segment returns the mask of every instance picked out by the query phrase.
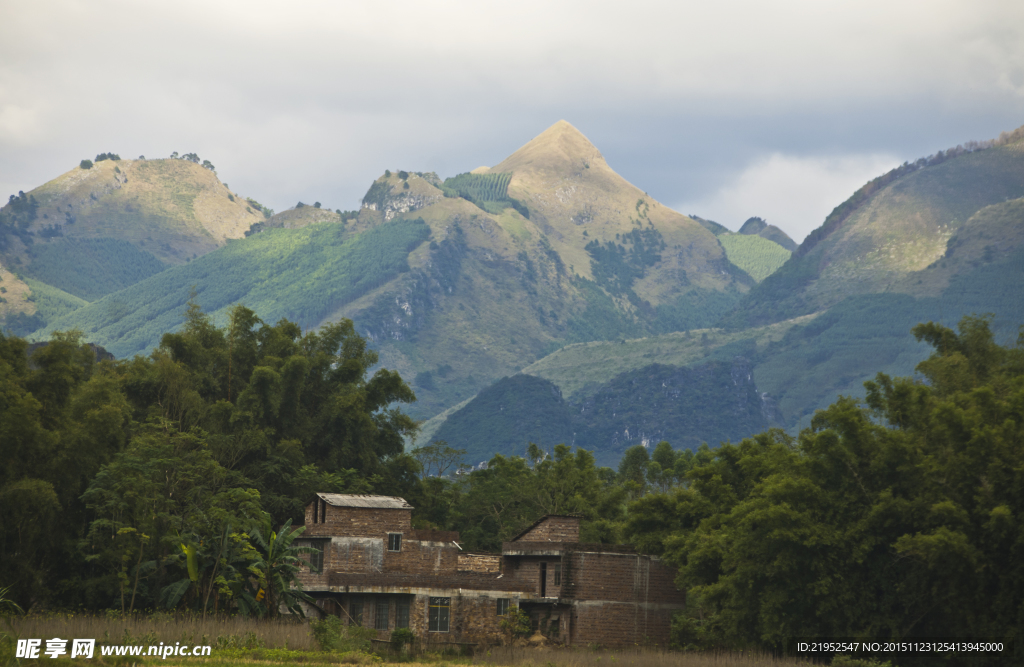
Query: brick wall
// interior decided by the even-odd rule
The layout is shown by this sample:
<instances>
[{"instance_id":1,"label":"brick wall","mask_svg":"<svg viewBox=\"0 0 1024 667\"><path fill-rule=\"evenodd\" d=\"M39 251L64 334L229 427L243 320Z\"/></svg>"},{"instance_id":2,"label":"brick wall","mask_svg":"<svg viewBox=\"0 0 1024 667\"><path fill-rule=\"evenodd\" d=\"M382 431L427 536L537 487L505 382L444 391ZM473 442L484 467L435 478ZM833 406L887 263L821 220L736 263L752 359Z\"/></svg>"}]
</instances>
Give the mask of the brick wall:
<instances>
[{"instance_id":1,"label":"brick wall","mask_svg":"<svg viewBox=\"0 0 1024 667\"><path fill-rule=\"evenodd\" d=\"M377 605L388 604L388 629L377 630L378 639L388 639L396 626L398 603L403 600L409 603L410 619L410 630L423 642L472 642L486 644L494 644L500 641L500 618L497 614L497 599L502 598L509 599L513 607L518 606L518 596L514 593L476 591L459 595L458 590L440 589L424 594L347 594L338 596L324 606L348 623L351 616L352 604L355 600L363 603L362 627L375 629ZM448 632L428 632L428 607L430 597L448 597L450 601L450 623Z\"/></svg>"},{"instance_id":2,"label":"brick wall","mask_svg":"<svg viewBox=\"0 0 1024 667\"><path fill-rule=\"evenodd\" d=\"M570 542L579 542L580 518L565 516L548 516L516 538L516 541Z\"/></svg>"},{"instance_id":3,"label":"brick wall","mask_svg":"<svg viewBox=\"0 0 1024 667\"><path fill-rule=\"evenodd\" d=\"M501 556L493 554L478 554L461 552L458 554L457 569L464 572L475 572L499 574L501 571Z\"/></svg>"},{"instance_id":4,"label":"brick wall","mask_svg":"<svg viewBox=\"0 0 1024 667\"><path fill-rule=\"evenodd\" d=\"M599 553L584 551L571 551L566 554L562 577L570 582L571 597L577 600L603 600L629 602L680 604L685 602L685 593L678 590L674 582L675 570L656 558L635 554Z\"/></svg>"},{"instance_id":5,"label":"brick wall","mask_svg":"<svg viewBox=\"0 0 1024 667\"><path fill-rule=\"evenodd\" d=\"M450 542L438 542L414 540L402 541L401 550L396 552L388 551L384 552L384 572L390 572L416 574L434 574L444 572L453 572L458 568L459 548Z\"/></svg>"},{"instance_id":6,"label":"brick wall","mask_svg":"<svg viewBox=\"0 0 1024 667\"><path fill-rule=\"evenodd\" d=\"M670 606L606 602L583 602L575 604L572 625L572 644L579 646L596 645L612 648L652 645L666 646L670 640L671 618L680 609Z\"/></svg>"},{"instance_id":7,"label":"brick wall","mask_svg":"<svg viewBox=\"0 0 1024 667\"><path fill-rule=\"evenodd\" d=\"M554 584L556 566L560 566L562 570L562 582L565 583L563 560L560 556L526 556L522 557L506 557L504 571L505 575L518 585L528 588L535 595L541 595L541 563L546 564L546 571L547 581L544 593L544 597L561 597L563 586Z\"/></svg>"},{"instance_id":8,"label":"brick wall","mask_svg":"<svg viewBox=\"0 0 1024 667\"><path fill-rule=\"evenodd\" d=\"M322 502L318 499L306 507L304 537L323 536L344 536L348 537L369 536L378 536L385 537L390 532L408 534L412 532L410 509L394 509L337 507L325 502L326 510L320 521L313 523L314 503Z\"/></svg>"}]
</instances>

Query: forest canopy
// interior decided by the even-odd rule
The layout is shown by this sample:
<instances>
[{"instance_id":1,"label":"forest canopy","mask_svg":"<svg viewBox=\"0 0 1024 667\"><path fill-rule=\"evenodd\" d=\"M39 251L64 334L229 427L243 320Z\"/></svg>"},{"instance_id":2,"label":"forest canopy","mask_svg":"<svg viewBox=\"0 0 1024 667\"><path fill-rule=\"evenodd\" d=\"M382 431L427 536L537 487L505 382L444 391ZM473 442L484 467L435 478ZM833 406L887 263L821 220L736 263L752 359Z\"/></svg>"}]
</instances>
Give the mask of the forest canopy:
<instances>
[{"instance_id":1,"label":"forest canopy","mask_svg":"<svg viewBox=\"0 0 1024 667\"><path fill-rule=\"evenodd\" d=\"M916 325L913 334L936 349L912 378L875 377L862 404L846 396L818 414L797 437L776 429L737 442L680 451L667 442L628 449L616 470L596 466L592 452L560 444L548 452L531 443L525 457L497 456L473 470L464 465L465 452L438 441L405 451L403 441L417 426L395 406L416 398L397 373L381 369L369 375L378 358L347 320L305 334L287 319L270 326L239 305L220 329L192 302L183 329L166 335L151 356L100 362L76 332L59 333L29 356L25 340L0 336L0 512L0 583L23 609L39 605L94 609L211 609L270 614L271 604L254 599L256 587L275 590L274 605L293 606L301 592L271 586L272 574L297 563L294 545L274 554L267 536L280 535L291 545L301 529L292 527L316 491L402 495L414 506L414 527L459 530L464 549L493 551L544 513L583 515L583 542L627 542L678 567L677 585L688 592L688 607L674 622L676 647L782 650L793 637L856 637L864 639L939 637L1020 639L1024 610L1024 332L1014 348L995 344L988 317L964 317L957 331L932 323Z\"/></svg>"}]
</instances>

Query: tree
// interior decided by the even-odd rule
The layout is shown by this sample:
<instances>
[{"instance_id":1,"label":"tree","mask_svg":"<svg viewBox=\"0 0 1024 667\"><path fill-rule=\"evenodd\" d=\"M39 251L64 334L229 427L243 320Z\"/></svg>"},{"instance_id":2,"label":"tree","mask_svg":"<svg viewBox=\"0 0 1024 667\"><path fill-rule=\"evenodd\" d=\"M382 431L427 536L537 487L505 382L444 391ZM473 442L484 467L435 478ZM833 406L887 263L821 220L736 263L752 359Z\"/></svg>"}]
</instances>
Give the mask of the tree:
<instances>
[{"instance_id":1,"label":"tree","mask_svg":"<svg viewBox=\"0 0 1024 667\"><path fill-rule=\"evenodd\" d=\"M259 553L259 558L252 566L263 593L262 602L265 613L271 616L279 616L281 605L288 609L290 613L304 616L299 601L314 602L303 590L297 576L306 562L300 558L300 554L313 552L312 547L301 547L294 545L294 541L305 531L304 525L290 530L292 522L289 518L278 532L271 531L269 522L265 524L262 530L256 529L252 533L253 542Z\"/></svg>"},{"instance_id":2,"label":"tree","mask_svg":"<svg viewBox=\"0 0 1024 667\"><path fill-rule=\"evenodd\" d=\"M83 159L80 163L80 168L84 170L91 169L93 165L92 161L87 159Z\"/></svg>"},{"instance_id":3,"label":"tree","mask_svg":"<svg viewBox=\"0 0 1024 667\"><path fill-rule=\"evenodd\" d=\"M961 321L958 332L930 323L915 327L914 334L935 346L936 352L917 367L927 381L878 375L867 387L866 407L847 397L818 413L796 441L778 430L695 455L682 487L668 495L652 494L631 505L627 533L664 553L664 559L680 567L679 584L689 590L690 610L676 627L678 643L705 646L780 648L786 638L802 636L853 636L873 639L942 636L1011 636L1024 618L1024 539L1013 518L1024 512L1024 452L1019 445L1024 433L1024 345L1009 349L995 345L986 318L968 317ZM912 655L905 664L922 664Z\"/></svg>"}]
</instances>

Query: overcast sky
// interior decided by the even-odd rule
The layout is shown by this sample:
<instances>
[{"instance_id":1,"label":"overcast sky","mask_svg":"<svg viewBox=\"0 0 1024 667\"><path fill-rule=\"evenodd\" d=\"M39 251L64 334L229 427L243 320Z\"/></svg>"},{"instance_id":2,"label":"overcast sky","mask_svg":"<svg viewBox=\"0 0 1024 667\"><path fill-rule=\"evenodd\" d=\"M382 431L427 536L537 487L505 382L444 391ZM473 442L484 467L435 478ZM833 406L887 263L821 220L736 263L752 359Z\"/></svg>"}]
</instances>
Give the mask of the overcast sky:
<instances>
[{"instance_id":1,"label":"overcast sky","mask_svg":"<svg viewBox=\"0 0 1024 667\"><path fill-rule=\"evenodd\" d=\"M281 211L301 201L342 209L355 208L371 182L387 168L437 172L443 177L497 162L559 119L567 119L591 139L619 173L666 205L737 228L749 216L760 215L800 240L858 186L893 166L969 140L990 138L1024 124L1024 2L860 0L586 2L337 2L229 2L177 0L161 3L110 0L23 2L0 0L0 194L33 188L100 152L160 157L192 151L211 161L232 189Z\"/></svg>"}]
</instances>

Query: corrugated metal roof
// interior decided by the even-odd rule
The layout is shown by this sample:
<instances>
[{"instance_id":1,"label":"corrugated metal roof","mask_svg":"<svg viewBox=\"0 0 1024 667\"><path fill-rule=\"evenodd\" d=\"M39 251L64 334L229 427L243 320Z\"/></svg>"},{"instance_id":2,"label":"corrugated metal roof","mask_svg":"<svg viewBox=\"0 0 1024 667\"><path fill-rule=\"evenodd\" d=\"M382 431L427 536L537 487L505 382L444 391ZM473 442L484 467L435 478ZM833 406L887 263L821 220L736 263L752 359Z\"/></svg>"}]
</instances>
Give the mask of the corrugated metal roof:
<instances>
[{"instance_id":1,"label":"corrugated metal roof","mask_svg":"<svg viewBox=\"0 0 1024 667\"><path fill-rule=\"evenodd\" d=\"M331 505L339 507L373 508L394 509L414 509L404 498L397 497L373 495L354 495L323 493L317 493L319 497Z\"/></svg>"}]
</instances>

